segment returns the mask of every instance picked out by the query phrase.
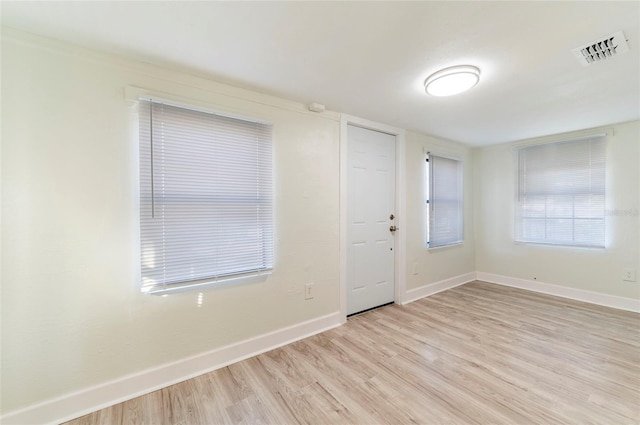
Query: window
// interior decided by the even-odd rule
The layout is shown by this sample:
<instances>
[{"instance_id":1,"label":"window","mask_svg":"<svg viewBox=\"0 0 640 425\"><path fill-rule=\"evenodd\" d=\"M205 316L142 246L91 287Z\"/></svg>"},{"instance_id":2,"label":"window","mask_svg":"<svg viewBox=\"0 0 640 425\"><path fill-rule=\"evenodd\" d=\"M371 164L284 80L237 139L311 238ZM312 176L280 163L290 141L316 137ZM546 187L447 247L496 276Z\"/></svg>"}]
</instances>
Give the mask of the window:
<instances>
[{"instance_id":1,"label":"window","mask_svg":"<svg viewBox=\"0 0 640 425\"><path fill-rule=\"evenodd\" d=\"M459 160L437 156L429 153L427 157L427 176L428 181L427 210L427 246L430 248L461 243L464 239L463 230L463 215L462 164Z\"/></svg>"},{"instance_id":2,"label":"window","mask_svg":"<svg viewBox=\"0 0 640 425\"><path fill-rule=\"evenodd\" d=\"M601 136L592 138L520 148L517 152L518 168L518 187L516 213L516 240L523 242L592 247L605 247L605 138Z\"/></svg>"},{"instance_id":3,"label":"window","mask_svg":"<svg viewBox=\"0 0 640 425\"><path fill-rule=\"evenodd\" d=\"M271 125L238 119L142 99L139 103L140 121L140 219L142 292L162 292L193 285L227 280L264 273L273 268L273 214Z\"/></svg>"}]
</instances>

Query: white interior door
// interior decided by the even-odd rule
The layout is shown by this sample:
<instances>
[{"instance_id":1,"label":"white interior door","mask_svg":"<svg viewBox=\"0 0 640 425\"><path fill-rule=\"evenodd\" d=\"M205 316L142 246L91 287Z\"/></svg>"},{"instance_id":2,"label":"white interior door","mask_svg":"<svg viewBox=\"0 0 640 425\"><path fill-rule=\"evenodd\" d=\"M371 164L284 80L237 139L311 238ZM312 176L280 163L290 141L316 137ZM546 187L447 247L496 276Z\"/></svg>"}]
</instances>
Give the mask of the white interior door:
<instances>
[{"instance_id":1,"label":"white interior door","mask_svg":"<svg viewBox=\"0 0 640 425\"><path fill-rule=\"evenodd\" d=\"M394 233L389 229L395 223L391 217L395 212L395 136L350 125L347 130L347 293L347 314L352 314L394 301Z\"/></svg>"}]
</instances>

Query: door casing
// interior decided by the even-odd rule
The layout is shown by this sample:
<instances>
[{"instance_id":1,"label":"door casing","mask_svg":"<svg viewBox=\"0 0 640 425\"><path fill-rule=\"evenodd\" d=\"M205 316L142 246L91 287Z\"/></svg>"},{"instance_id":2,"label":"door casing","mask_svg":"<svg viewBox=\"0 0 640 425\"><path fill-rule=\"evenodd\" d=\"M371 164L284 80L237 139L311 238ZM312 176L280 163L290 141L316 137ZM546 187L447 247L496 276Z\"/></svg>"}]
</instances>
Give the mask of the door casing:
<instances>
[{"instance_id":1,"label":"door casing","mask_svg":"<svg viewBox=\"0 0 640 425\"><path fill-rule=\"evenodd\" d=\"M406 293L406 218L405 149L405 130L360 118L342 114L340 126L340 316L343 323L347 321L347 251L348 247L347 234L347 177L348 173L347 160L348 125L351 125L385 133L395 136L396 141L395 146L396 153L395 166L395 211L398 230L395 235L395 266L394 277L395 281L394 296L394 303L403 304Z\"/></svg>"}]
</instances>

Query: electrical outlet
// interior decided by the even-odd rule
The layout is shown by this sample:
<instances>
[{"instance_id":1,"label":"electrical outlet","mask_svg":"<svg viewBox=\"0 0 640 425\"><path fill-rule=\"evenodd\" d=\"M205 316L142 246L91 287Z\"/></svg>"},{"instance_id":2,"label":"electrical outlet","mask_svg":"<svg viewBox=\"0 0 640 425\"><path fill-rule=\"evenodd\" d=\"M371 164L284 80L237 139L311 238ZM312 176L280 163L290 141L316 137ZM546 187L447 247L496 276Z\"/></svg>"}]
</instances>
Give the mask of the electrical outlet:
<instances>
[{"instance_id":1,"label":"electrical outlet","mask_svg":"<svg viewBox=\"0 0 640 425\"><path fill-rule=\"evenodd\" d=\"M624 269L623 270L623 280L626 281L631 282L635 282L636 280L636 270L633 268L626 268Z\"/></svg>"},{"instance_id":2,"label":"electrical outlet","mask_svg":"<svg viewBox=\"0 0 640 425\"><path fill-rule=\"evenodd\" d=\"M305 300L313 299L314 297L314 293L313 288L314 284L312 283L307 283L305 286Z\"/></svg>"},{"instance_id":3,"label":"electrical outlet","mask_svg":"<svg viewBox=\"0 0 640 425\"><path fill-rule=\"evenodd\" d=\"M415 262L413 264L413 269L412 271L413 275L418 275L419 271L418 273L418 264L419 263Z\"/></svg>"}]
</instances>

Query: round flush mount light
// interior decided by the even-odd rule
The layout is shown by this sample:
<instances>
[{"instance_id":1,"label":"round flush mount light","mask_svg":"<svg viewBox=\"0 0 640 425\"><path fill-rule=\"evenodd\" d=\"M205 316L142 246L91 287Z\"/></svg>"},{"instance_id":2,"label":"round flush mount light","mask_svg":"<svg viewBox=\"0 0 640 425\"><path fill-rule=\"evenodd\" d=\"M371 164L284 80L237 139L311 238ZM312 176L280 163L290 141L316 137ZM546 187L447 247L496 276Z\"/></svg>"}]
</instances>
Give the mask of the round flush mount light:
<instances>
[{"instance_id":1,"label":"round flush mount light","mask_svg":"<svg viewBox=\"0 0 640 425\"><path fill-rule=\"evenodd\" d=\"M424 85L426 93L435 96L451 96L468 90L477 84L479 80L480 71L477 67L469 65L461 65L443 69L432 74L425 80Z\"/></svg>"}]
</instances>

